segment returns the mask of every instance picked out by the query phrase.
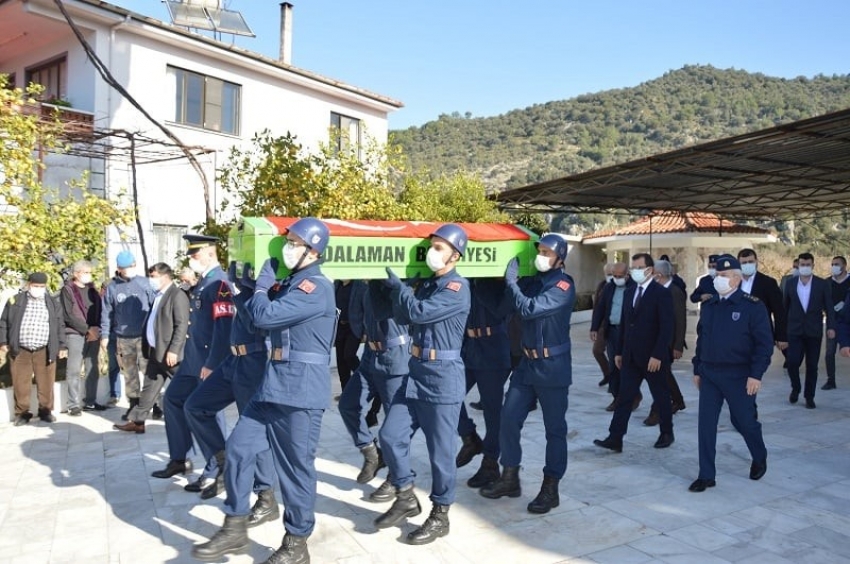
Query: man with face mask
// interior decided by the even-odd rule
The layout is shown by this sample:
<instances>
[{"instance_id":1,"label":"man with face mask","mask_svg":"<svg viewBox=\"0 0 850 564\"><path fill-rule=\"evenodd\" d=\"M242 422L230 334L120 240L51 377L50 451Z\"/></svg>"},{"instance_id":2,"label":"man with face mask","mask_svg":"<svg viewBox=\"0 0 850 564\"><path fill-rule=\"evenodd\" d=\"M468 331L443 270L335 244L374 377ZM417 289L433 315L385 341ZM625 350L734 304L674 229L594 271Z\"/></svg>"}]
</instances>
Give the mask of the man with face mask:
<instances>
[{"instance_id":1,"label":"man with face mask","mask_svg":"<svg viewBox=\"0 0 850 564\"><path fill-rule=\"evenodd\" d=\"M660 434L654 448L668 448L674 441L670 393L666 383L666 375L670 368L674 326L674 309L671 291L653 280L654 261L648 253L633 254L630 275L637 285L624 294L623 331L615 360L621 372L621 387L617 405L610 425L608 438L594 440L595 445L617 452L622 452L623 438L627 431L633 398L637 395L642 381L647 380L660 420Z\"/></svg>"},{"instance_id":2,"label":"man with face mask","mask_svg":"<svg viewBox=\"0 0 850 564\"><path fill-rule=\"evenodd\" d=\"M129 402L129 407L125 416L138 404L141 391L141 379L145 373L146 363L142 353L142 336L144 325L153 297L147 277L138 275L135 258L131 252L124 250L119 253L116 260L118 274L108 284L104 295L101 325L102 330L101 345L102 351L106 351L110 340L114 337L118 362L124 376L125 392Z\"/></svg>"},{"instance_id":3,"label":"man with face mask","mask_svg":"<svg viewBox=\"0 0 850 564\"><path fill-rule=\"evenodd\" d=\"M597 326L595 330L592 326L590 338L593 343L592 351L594 358L599 366L603 376L597 385L602 386L609 384L610 364L610 360L606 354L606 344L605 331L604 327ZM603 293L606 287L612 284L614 278L612 273L613 263L606 263L603 268L604 275L604 279L600 281L594 294L593 306L595 311L600 304Z\"/></svg>"},{"instance_id":4,"label":"man with face mask","mask_svg":"<svg viewBox=\"0 0 850 564\"><path fill-rule=\"evenodd\" d=\"M716 291L713 286L713 280L716 275L716 262L719 255L711 254L708 258L708 274L700 278L696 288L690 297L691 302L696 304L704 302L713 296L717 295Z\"/></svg>"},{"instance_id":5,"label":"man with face mask","mask_svg":"<svg viewBox=\"0 0 850 564\"><path fill-rule=\"evenodd\" d=\"M466 250L467 234L458 224L444 224L431 233L426 263L435 276L421 281L415 289L402 283L391 269L387 268L389 288L397 322L409 325L412 339L409 373L402 381L400 390L393 399L379 434L379 439L397 497L390 509L375 520L376 527L381 529L399 525L404 519L421 514L421 506L413 491L415 474L410 465L410 442L415 432L421 427L428 447L432 477L431 492L432 510L425 523L406 536L407 543L416 545L427 544L449 533L448 511L455 498L456 466L456 432L461 406L465 393L465 373L461 352L470 305L469 282L456 272L455 267Z\"/></svg>"},{"instance_id":6,"label":"man with face mask","mask_svg":"<svg viewBox=\"0 0 850 564\"><path fill-rule=\"evenodd\" d=\"M771 319L775 345L781 351L785 351L787 347L786 313L782 301L782 292L776 280L768 275L758 271L758 258L754 249L743 249L738 252L737 258L741 266L742 278L740 288L745 292L759 299L765 306Z\"/></svg>"},{"instance_id":7,"label":"man with face mask","mask_svg":"<svg viewBox=\"0 0 850 564\"><path fill-rule=\"evenodd\" d=\"M806 362L806 373L804 393L806 408L813 409L817 406L814 401L823 333L824 317L826 317L827 339L835 339L835 311L833 306L831 289L828 281L813 275L814 256L809 253L801 253L799 257L799 276L788 282L784 299L784 306L787 313L787 324L788 344L787 367L791 386L790 403L797 403L801 391L800 368L804 358Z\"/></svg>"},{"instance_id":8,"label":"man with face mask","mask_svg":"<svg viewBox=\"0 0 850 564\"><path fill-rule=\"evenodd\" d=\"M193 445L191 430L186 418L185 402L192 393L231 352L229 340L232 320L236 312L232 302L232 293L223 270L219 265L216 249L217 237L191 234L185 236L190 268L198 274L199 281L190 291L190 316L187 340L184 350L184 357L171 380L163 398L166 429L170 458L166 468L152 473L152 477L169 478L179 473L189 474L193 466L186 456ZM186 491L199 492L204 481L217 478L221 471L222 458L214 456L208 459L200 480L191 483L185 486ZM222 433L224 418L220 415L214 432Z\"/></svg>"},{"instance_id":9,"label":"man with face mask","mask_svg":"<svg viewBox=\"0 0 850 564\"><path fill-rule=\"evenodd\" d=\"M845 299L850 289L850 275L848 275L846 258L842 256L837 256L832 259L830 283L832 295L833 307L836 316L836 320L842 319L850 315L850 312L844 311L845 303ZM837 347L837 340L828 338L827 343L825 357L825 361L827 372L827 382L820 388L824 390L836 389L836 367L835 358Z\"/></svg>"},{"instance_id":10,"label":"man with face mask","mask_svg":"<svg viewBox=\"0 0 850 564\"><path fill-rule=\"evenodd\" d=\"M242 411L226 445L226 492L224 525L208 542L195 546L191 554L197 559L220 562L222 555L242 552L249 548L247 529L250 524L250 494L254 484L258 456L270 449L275 461L285 510L283 521L286 532L281 545L265 563L270 564L309 563L307 540L314 530L317 479L315 459L323 415L330 401L330 358L337 318L333 285L321 272L322 255L329 241L329 229L317 218L308 217L297 220L287 230L282 260L291 273L278 285L276 281L277 259L266 260L256 280L253 296L240 292L234 299L248 316L253 326L268 332L271 346L262 381L253 397ZM273 299L268 292L275 286L279 287Z\"/></svg>"},{"instance_id":11,"label":"man with face mask","mask_svg":"<svg viewBox=\"0 0 850 564\"><path fill-rule=\"evenodd\" d=\"M523 357L512 375L502 411L500 443L503 470L498 480L480 490L481 495L488 498L519 497L521 493L519 474L522 452L520 444L522 428L534 400L539 401L544 423L546 442L546 454L541 488L536 498L528 504L527 510L532 513L546 513L559 505L559 483L567 470L567 415L569 387L572 383L570 321L575 299L575 288L572 278L562 270L567 254L567 241L557 234L546 234L539 240L534 264L538 274L518 280L518 261L514 258L508 265L505 277L507 287L506 298L521 319Z\"/></svg>"},{"instance_id":12,"label":"man with face mask","mask_svg":"<svg viewBox=\"0 0 850 564\"><path fill-rule=\"evenodd\" d=\"M752 458L749 478L756 481L765 474L767 453L755 411L755 396L761 386L761 379L770 364L773 342L767 309L756 298L740 290L742 275L739 261L730 255L722 255L718 258L715 285L719 295L705 302L701 309L697 332L696 350L693 358L694 382L699 391L698 441L699 445L699 477L688 487L691 492L701 492L716 485L715 476L716 435L720 412L725 399L736 429L743 436Z\"/></svg>"},{"instance_id":13,"label":"man with face mask","mask_svg":"<svg viewBox=\"0 0 850 564\"><path fill-rule=\"evenodd\" d=\"M46 294L47 274L35 271L28 276L26 290L8 299L0 319L0 351L8 352L11 376L13 381L15 426L27 424L33 416L30 411L31 383L35 377L38 401L38 417L49 424L56 420L52 412L54 405L53 393L56 370L56 360L66 357L63 313L54 298Z\"/></svg>"}]
</instances>

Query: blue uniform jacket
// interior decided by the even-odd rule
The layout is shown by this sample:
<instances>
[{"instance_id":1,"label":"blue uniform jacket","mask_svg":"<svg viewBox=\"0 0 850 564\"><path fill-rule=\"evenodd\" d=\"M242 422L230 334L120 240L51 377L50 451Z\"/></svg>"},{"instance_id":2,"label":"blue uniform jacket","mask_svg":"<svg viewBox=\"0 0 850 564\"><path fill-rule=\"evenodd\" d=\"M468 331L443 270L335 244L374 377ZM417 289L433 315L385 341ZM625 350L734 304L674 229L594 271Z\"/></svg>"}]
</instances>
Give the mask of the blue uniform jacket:
<instances>
[{"instance_id":1,"label":"blue uniform jacket","mask_svg":"<svg viewBox=\"0 0 850 564\"><path fill-rule=\"evenodd\" d=\"M522 331L521 342L524 351L537 351L537 358L529 358L525 352L512 377L512 381L525 385L556 387L568 387L572 384L571 360L570 320L575 300L575 288L572 278L557 268L547 272L520 279L517 284L508 284L506 295L521 320ZM544 347L551 355L544 359Z\"/></svg>"},{"instance_id":2,"label":"blue uniform jacket","mask_svg":"<svg viewBox=\"0 0 850 564\"><path fill-rule=\"evenodd\" d=\"M713 277L709 275L706 275L699 279L697 287L691 295L690 300L694 303L701 303L701 296L705 294L710 294L716 297L718 295L713 284Z\"/></svg>"},{"instance_id":3,"label":"blue uniform jacket","mask_svg":"<svg viewBox=\"0 0 850 564\"><path fill-rule=\"evenodd\" d=\"M202 368L215 369L230 353L230 338L232 321L236 311L233 302L233 296L223 271L219 266L215 266L189 292L190 310L189 324L186 344L184 350L184 359L179 368L179 374L199 375Z\"/></svg>"},{"instance_id":4,"label":"blue uniform jacket","mask_svg":"<svg viewBox=\"0 0 850 564\"><path fill-rule=\"evenodd\" d=\"M505 284L503 279L470 279L471 303L462 350L462 357L466 369L483 370L506 370L511 368L510 347L508 332L508 317L512 312L511 304L503 299L505 292Z\"/></svg>"},{"instance_id":5,"label":"blue uniform jacket","mask_svg":"<svg viewBox=\"0 0 850 564\"><path fill-rule=\"evenodd\" d=\"M460 355L470 304L469 282L454 270L442 276L436 276L422 280L415 289L406 285L393 289L391 294L396 322L409 325L414 347L423 349L422 358L411 357L409 361L409 377L406 389L406 397L433 403L449 404L462 402L466 394L464 365ZM436 359L430 360L430 350L435 350Z\"/></svg>"},{"instance_id":6,"label":"blue uniform jacket","mask_svg":"<svg viewBox=\"0 0 850 564\"><path fill-rule=\"evenodd\" d=\"M726 299L714 297L703 303L697 328L696 350L692 361L695 375L700 375L704 364L723 366L729 368L739 366L747 371L747 376L760 380L770 364L774 342L767 310L758 299L738 289Z\"/></svg>"},{"instance_id":7,"label":"blue uniform jacket","mask_svg":"<svg viewBox=\"0 0 850 564\"><path fill-rule=\"evenodd\" d=\"M373 280L368 283L368 290L360 296L364 315L363 323L366 346L361 360L360 369L371 375L392 376L406 375L409 370L410 355L409 351L410 339L408 326L397 322L393 317L393 311L390 289L385 286L383 281ZM371 350L370 343L381 343L380 350Z\"/></svg>"},{"instance_id":8,"label":"blue uniform jacket","mask_svg":"<svg viewBox=\"0 0 850 564\"><path fill-rule=\"evenodd\" d=\"M281 282L279 291L272 301L265 292L259 292L245 302L242 294L236 296L236 301L244 303L255 327L269 331L272 350L265 376L255 396L256 400L305 409L326 409L330 398L330 355L334 340L337 317L333 285L321 272L320 263L315 263L293 273Z\"/></svg>"},{"instance_id":9,"label":"blue uniform jacket","mask_svg":"<svg viewBox=\"0 0 850 564\"><path fill-rule=\"evenodd\" d=\"M145 328L145 320L155 295L151 288L147 278L142 276L136 276L129 280L118 277L114 277L107 286L103 299L101 326L103 338L115 333L118 337L131 338L141 337Z\"/></svg>"}]
</instances>

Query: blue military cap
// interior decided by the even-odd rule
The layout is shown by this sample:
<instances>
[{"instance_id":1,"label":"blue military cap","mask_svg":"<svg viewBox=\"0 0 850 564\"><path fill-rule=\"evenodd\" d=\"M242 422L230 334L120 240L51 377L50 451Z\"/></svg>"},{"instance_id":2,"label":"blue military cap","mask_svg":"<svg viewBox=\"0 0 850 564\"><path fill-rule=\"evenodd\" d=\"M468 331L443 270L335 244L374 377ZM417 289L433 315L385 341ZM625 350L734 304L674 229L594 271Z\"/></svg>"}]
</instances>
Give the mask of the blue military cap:
<instances>
[{"instance_id":1,"label":"blue military cap","mask_svg":"<svg viewBox=\"0 0 850 564\"><path fill-rule=\"evenodd\" d=\"M203 248L214 245L218 242L219 238L212 236L197 234L187 234L182 237L187 241L186 255L191 255Z\"/></svg>"},{"instance_id":2,"label":"blue military cap","mask_svg":"<svg viewBox=\"0 0 850 564\"><path fill-rule=\"evenodd\" d=\"M733 256L728 254L718 256L716 264L716 271L720 272L728 270L740 270L741 268L740 262Z\"/></svg>"},{"instance_id":3,"label":"blue military cap","mask_svg":"<svg viewBox=\"0 0 850 564\"><path fill-rule=\"evenodd\" d=\"M711 254L708 257L708 263L716 263L718 259L721 255Z\"/></svg>"}]
</instances>

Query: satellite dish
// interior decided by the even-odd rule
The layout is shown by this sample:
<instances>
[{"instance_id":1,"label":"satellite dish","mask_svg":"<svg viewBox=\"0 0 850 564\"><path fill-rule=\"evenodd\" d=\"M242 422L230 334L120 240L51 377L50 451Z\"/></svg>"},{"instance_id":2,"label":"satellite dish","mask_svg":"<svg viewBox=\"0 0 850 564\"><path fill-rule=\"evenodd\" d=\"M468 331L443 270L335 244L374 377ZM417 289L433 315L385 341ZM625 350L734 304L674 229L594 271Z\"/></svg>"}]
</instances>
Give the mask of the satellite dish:
<instances>
[{"instance_id":1,"label":"satellite dish","mask_svg":"<svg viewBox=\"0 0 850 564\"><path fill-rule=\"evenodd\" d=\"M256 37L239 11L223 9L221 0L165 0L170 15L172 24L193 29L207 30L216 33L225 33L245 36Z\"/></svg>"}]
</instances>

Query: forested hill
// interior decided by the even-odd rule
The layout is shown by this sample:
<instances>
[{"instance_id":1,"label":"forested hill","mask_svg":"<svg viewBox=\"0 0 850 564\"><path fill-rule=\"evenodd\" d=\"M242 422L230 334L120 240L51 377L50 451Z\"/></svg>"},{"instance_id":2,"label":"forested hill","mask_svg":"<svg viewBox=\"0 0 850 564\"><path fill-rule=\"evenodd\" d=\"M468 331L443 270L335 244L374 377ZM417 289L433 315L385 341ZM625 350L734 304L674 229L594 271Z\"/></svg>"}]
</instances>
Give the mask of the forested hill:
<instances>
[{"instance_id":1,"label":"forested hill","mask_svg":"<svg viewBox=\"0 0 850 564\"><path fill-rule=\"evenodd\" d=\"M437 174L461 169L479 173L489 188L504 189L565 176L600 166L604 166L850 107L850 75L819 76L784 79L738 70L723 70L708 66L688 66L634 87L612 90L544 103L492 117L474 117L455 114L442 116L421 126L392 132L393 139L404 148L414 169L426 168Z\"/></svg>"}]
</instances>

